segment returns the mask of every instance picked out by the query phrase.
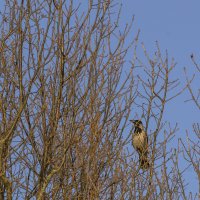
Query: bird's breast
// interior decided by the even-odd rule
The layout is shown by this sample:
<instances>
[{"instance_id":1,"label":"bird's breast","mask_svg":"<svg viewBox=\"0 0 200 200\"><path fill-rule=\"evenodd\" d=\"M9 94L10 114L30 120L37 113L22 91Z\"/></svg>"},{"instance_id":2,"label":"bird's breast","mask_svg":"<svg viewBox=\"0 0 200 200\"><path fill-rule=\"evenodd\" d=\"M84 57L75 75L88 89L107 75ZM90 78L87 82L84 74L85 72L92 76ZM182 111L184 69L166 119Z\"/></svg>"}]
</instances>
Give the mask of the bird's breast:
<instances>
[{"instance_id":1,"label":"bird's breast","mask_svg":"<svg viewBox=\"0 0 200 200\"><path fill-rule=\"evenodd\" d=\"M137 148L135 149L139 148L143 148L146 142L145 137L146 139L146 135L144 131L143 132L134 134L133 137L133 142L132 140L134 148Z\"/></svg>"}]
</instances>

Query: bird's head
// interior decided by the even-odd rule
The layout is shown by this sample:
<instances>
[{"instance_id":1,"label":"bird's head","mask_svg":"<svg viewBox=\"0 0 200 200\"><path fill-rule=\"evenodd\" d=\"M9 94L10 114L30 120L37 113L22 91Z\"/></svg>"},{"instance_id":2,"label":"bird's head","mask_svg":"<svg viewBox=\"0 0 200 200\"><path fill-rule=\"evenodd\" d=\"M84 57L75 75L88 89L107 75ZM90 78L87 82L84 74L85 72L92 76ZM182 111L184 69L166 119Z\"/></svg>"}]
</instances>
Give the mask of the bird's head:
<instances>
[{"instance_id":1,"label":"bird's head","mask_svg":"<svg viewBox=\"0 0 200 200\"><path fill-rule=\"evenodd\" d=\"M136 127L143 127L142 121L140 120L130 120L134 125Z\"/></svg>"}]
</instances>

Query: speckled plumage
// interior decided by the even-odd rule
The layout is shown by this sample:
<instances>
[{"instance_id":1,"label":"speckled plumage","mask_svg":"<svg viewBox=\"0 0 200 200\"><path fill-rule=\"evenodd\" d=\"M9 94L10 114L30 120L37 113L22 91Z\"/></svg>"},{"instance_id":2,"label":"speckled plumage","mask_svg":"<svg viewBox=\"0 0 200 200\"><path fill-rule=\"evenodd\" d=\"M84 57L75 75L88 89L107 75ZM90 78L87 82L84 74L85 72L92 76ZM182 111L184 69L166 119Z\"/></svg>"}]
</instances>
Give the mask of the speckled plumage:
<instances>
[{"instance_id":1,"label":"speckled plumage","mask_svg":"<svg viewBox=\"0 0 200 200\"><path fill-rule=\"evenodd\" d=\"M132 136L132 144L134 148L135 148L139 155L140 165L142 169L147 169L149 167L148 156L148 138L147 134L144 129L142 122L139 120L131 120L131 122L133 122L135 126L134 132Z\"/></svg>"}]
</instances>

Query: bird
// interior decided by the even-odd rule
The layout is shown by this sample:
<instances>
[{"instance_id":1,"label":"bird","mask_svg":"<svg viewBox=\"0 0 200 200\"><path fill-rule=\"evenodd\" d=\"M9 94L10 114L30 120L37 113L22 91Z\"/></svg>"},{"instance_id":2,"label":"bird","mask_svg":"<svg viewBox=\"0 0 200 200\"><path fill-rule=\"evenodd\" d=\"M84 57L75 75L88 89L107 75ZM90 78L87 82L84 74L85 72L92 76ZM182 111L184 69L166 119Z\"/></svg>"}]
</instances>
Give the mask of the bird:
<instances>
[{"instance_id":1,"label":"bird","mask_svg":"<svg viewBox=\"0 0 200 200\"><path fill-rule=\"evenodd\" d=\"M148 153L148 136L144 128L143 124L141 120L130 120L134 125L135 126L134 133L132 135L132 144L134 148L135 148L139 155L139 160L141 169L147 169L149 168Z\"/></svg>"}]
</instances>

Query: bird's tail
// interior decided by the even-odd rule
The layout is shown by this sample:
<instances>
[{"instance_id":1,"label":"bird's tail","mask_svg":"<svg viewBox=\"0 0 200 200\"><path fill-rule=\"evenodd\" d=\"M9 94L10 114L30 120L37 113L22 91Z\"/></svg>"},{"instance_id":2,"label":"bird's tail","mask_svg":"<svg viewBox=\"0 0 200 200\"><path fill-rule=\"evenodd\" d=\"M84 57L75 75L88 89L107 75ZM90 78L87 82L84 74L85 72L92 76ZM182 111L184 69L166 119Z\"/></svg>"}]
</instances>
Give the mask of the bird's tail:
<instances>
[{"instance_id":1,"label":"bird's tail","mask_svg":"<svg viewBox=\"0 0 200 200\"><path fill-rule=\"evenodd\" d=\"M150 165L148 159L147 152L146 152L142 154L141 154L139 158L141 168L144 169L148 169Z\"/></svg>"}]
</instances>

